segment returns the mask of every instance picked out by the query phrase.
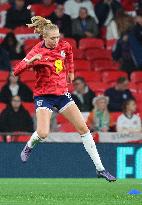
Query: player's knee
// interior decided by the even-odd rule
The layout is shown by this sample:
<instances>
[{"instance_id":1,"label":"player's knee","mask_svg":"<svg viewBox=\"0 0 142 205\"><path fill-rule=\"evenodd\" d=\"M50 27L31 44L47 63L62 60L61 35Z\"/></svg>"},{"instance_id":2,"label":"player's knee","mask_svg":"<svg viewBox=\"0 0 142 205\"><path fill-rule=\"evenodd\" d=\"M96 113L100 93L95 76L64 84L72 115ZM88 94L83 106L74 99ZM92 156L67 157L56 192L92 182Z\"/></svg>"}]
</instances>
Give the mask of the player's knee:
<instances>
[{"instance_id":1,"label":"player's knee","mask_svg":"<svg viewBox=\"0 0 142 205\"><path fill-rule=\"evenodd\" d=\"M44 139L48 137L49 131L45 130L47 131L41 130L37 130L37 132L38 136L42 139Z\"/></svg>"}]
</instances>

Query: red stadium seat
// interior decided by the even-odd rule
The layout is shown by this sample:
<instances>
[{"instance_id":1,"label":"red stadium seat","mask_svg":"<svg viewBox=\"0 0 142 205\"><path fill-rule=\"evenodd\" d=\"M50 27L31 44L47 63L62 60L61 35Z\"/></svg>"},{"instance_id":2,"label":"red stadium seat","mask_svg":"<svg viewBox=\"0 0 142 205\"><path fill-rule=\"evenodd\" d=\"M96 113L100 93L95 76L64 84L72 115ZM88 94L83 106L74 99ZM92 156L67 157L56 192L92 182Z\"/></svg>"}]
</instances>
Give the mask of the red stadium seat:
<instances>
[{"instance_id":1,"label":"red stadium seat","mask_svg":"<svg viewBox=\"0 0 142 205\"><path fill-rule=\"evenodd\" d=\"M107 50L112 50L113 46L116 44L117 40L115 39L110 39L112 40L107 40L106 45Z\"/></svg>"},{"instance_id":2,"label":"red stadium seat","mask_svg":"<svg viewBox=\"0 0 142 205\"><path fill-rule=\"evenodd\" d=\"M61 124L60 128L59 129L60 132L76 132L76 130L72 124L68 122Z\"/></svg>"},{"instance_id":3,"label":"red stadium seat","mask_svg":"<svg viewBox=\"0 0 142 205\"><path fill-rule=\"evenodd\" d=\"M49 16L54 12L56 8L56 4L52 4L48 6L46 6L40 3L41 4L36 3L38 4L33 4L29 7L31 10L32 14L34 14L36 16L48 17Z\"/></svg>"},{"instance_id":4,"label":"red stadium seat","mask_svg":"<svg viewBox=\"0 0 142 205\"><path fill-rule=\"evenodd\" d=\"M112 126L116 126L116 123L118 118L121 114L121 112L112 112L111 111L110 116L112 122Z\"/></svg>"},{"instance_id":5,"label":"red stadium seat","mask_svg":"<svg viewBox=\"0 0 142 205\"><path fill-rule=\"evenodd\" d=\"M7 81L0 81L0 91L4 85L5 85Z\"/></svg>"},{"instance_id":6,"label":"red stadium seat","mask_svg":"<svg viewBox=\"0 0 142 205\"><path fill-rule=\"evenodd\" d=\"M0 71L0 81L7 81L7 80L9 76L9 71Z\"/></svg>"},{"instance_id":7,"label":"red stadium seat","mask_svg":"<svg viewBox=\"0 0 142 205\"><path fill-rule=\"evenodd\" d=\"M56 118L58 124L61 124L69 122L67 120L63 115L59 114L58 114Z\"/></svg>"},{"instance_id":8,"label":"red stadium seat","mask_svg":"<svg viewBox=\"0 0 142 205\"><path fill-rule=\"evenodd\" d=\"M115 71L119 69L120 65L120 64L111 60L96 60L92 62L92 69L96 71Z\"/></svg>"},{"instance_id":9,"label":"red stadium seat","mask_svg":"<svg viewBox=\"0 0 142 205\"><path fill-rule=\"evenodd\" d=\"M72 47L73 48L77 48L77 43L75 39L71 38L63 38L63 40L68 42Z\"/></svg>"},{"instance_id":10,"label":"red stadium seat","mask_svg":"<svg viewBox=\"0 0 142 205\"><path fill-rule=\"evenodd\" d=\"M89 81L100 82L101 80L101 73L99 72L93 71L87 72L89 71L77 71L76 73L75 71L75 76L78 77L82 77L86 80L84 81Z\"/></svg>"},{"instance_id":11,"label":"red stadium seat","mask_svg":"<svg viewBox=\"0 0 142 205\"><path fill-rule=\"evenodd\" d=\"M89 61L85 60L74 60L75 71L78 70L87 70L85 71L89 70L87 71L91 70L91 65Z\"/></svg>"},{"instance_id":12,"label":"red stadium seat","mask_svg":"<svg viewBox=\"0 0 142 205\"><path fill-rule=\"evenodd\" d=\"M22 102L22 104L27 111L28 111L31 116L33 116L35 112L35 108L34 103Z\"/></svg>"},{"instance_id":13,"label":"red stadium seat","mask_svg":"<svg viewBox=\"0 0 142 205\"><path fill-rule=\"evenodd\" d=\"M101 82L96 82L98 83L94 82L87 82L87 84L91 89L92 90L98 95L99 94L103 94L105 90L109 87L108 84Z\"/></svg>"},{"instance_id":14,"label":"red stadium seat","mask_svg":"<svg viewBox=\"0 0 142 205\"><path fill-rule=\"evenodd\" d=\"M18 41L22 41L22 42L28 39L33 39L37 38L37 34L34 33L34 29L33 28L29 28L24 26L19 26L21 27L17 27L14 31L14 35L15 34Z\"/></svg>"},{"instance_id":15,"label":"red stadium seat","mask_svg":"<svg viewBox=\"0 0 142 205\"><path fill-rule=\"evenodd\" d=\"M114 82L118 80L118 78L122 77L126 77L127 79L128 76L126 72L120 71L112 71L108 72L104 72L102 75L102 78L103 82L107 83L112 82Z\"/></svg>"},{"instance_id":16,"label":"red stadium seat","mask_svg":"<svg viewBox=\"0 0 142 205\"><path fill-rule=\"evenodd\" d=\"M30 71L26 71L21 74L21 78L20 78L22 82L31 81L35 81L35 76L34 72Z\"/></svg>"},{"instance_id":17,"label":"red stadium seat","mask_svg":"<svg viewBox=\"0 0 142 205\"><path fill-rule=\"evenodd\" d=\"M88 60L97 60L101 59L102 61L102 59L107 60L105 59L110 60L112 59L111 53L105 49L89 49L87 50L86 50L85 54L85 58Z\"/></svg>"},{"instance_id":18,"label":"red stadium seat","mask_svg":"<svg viewBox=\"0 0 142 205\"><path fill-rule=\"evenodd\" d=\"M142 83L142 71L135 71L137 72L133 72L131 75L131 81L135 83Z\"/></svg>"},{"instance_id":19,"label":"red stadium seat","mask_svg":"<svg viewBox=\"0 0 142 205\"><path fill-rule=\"evenodd\" d=\"M130 82L129 85L129 90L133 93L137 93L138 91L137 85L134 83Z\"/></svg>"},{"instance_id":20,"label":"red stadium seat","mask_svg":"<svg viewBox=\"0 0 142 205\"><path fill-rule=\"evenodd\" d=\"M1 112L6 108L6 104L5 103L1 103L0 101L0 112Z\"/></svg>"},{"instance_id":21,"label":"red stadium seat","mask_svg":"<svg viewBox=\"0 0 142 205\"><path fill-rule=\"evenodd\" d=\"M24 143L28 141L29 140L31 136L27 136L26 135L22 136L15 136L14 138L14 142L20 142Z\"/></svg>"},{"instance_id":22,"label":"red stadium seat","mask_svg":"<svg viewBox=\"0 0 142 205\"><path fill-rule=\"evenodd\" d=\"M25 81L24 83L33 91L35 86L35 82L33 81Z\"/></svg>"},{"instance_id":23,"label":"red stadium seat","mask_svg":"<svg viewBox=\"0 0 142 205\"><path fill-rule=\"evenodd\" d=\"M15 67L16 65L16 64L20 63L21 60L14 60L10 61L12 67Z\"/></svg>"},{"instance_id":24,"label":"red stadium seat","mask_svg":"<svg viewBox=\"0 0 142 205\"><path fill-rule=\"evenodd\" d=\"M74 48L73 49L73 55L74 59L84 59L85 57L84 52L85 51L80 49Z\"/></svg>"},{"instance_id":25,"label":"red stadium seat","mask_svg":"<svg viewBox=\"0 0 142 205\"><path fill-rule=\"evenodd\" d=\"M79 48L83 50L93 48L104 48L104 43L102 39L92 38L83 38L85 39L81 39L79 42Z\"/></svg>"},{"instance_id":26,"label":"red stadium seat","mask_svg":"<svg viewBox=\"0 0 142 205\"><path fill-rule=\"evenodd\" d=\"M40 39L27 39L29 40L25 40L24 45L24 50L26 54L37 44L40 42Z\"/></svg>"},{"instance_id":27,"label":"red stadium seat","mask_svg":"<svg viewBox=\"0 0 142 205\"><path fill-rule=\"evenodd\" d=\"M11 32L11 30L7 28L0 28L0 42L1 44L3 40L7 34L7 33Z\"/></svg>"}]
</instances>

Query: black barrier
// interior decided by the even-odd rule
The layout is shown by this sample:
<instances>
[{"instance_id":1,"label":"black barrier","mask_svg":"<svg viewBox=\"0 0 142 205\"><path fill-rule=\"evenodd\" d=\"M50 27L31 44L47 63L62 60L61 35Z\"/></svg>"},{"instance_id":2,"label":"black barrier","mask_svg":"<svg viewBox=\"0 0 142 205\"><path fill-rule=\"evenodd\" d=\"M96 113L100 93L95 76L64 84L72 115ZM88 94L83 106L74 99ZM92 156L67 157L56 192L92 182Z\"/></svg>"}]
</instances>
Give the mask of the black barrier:
<instances>
[{"instance_id":1,"label":"black barrier","mask_svg":"<svg viewBox=\"0 0 142 205\"><path fill-rule=\"evenodd\" d=\"M61 178L59 177L68 178L78 178L88 178L96 176L95 172L95 168L91 160L88 155L84 149L83 145L79 143L47 143L38 145L33 151L31 157L27 163L22 163L20 159L20 153L24 145L19 143L10 143L12 144L0 143L0 177L26 177L31 178L35 177L44 178ZM142 150L141 145L135 144L98 144L97 146L103 162L105 167L113 174L118 177L121 178L131 177L142 178Z\"/></svg>"}]
</instances>

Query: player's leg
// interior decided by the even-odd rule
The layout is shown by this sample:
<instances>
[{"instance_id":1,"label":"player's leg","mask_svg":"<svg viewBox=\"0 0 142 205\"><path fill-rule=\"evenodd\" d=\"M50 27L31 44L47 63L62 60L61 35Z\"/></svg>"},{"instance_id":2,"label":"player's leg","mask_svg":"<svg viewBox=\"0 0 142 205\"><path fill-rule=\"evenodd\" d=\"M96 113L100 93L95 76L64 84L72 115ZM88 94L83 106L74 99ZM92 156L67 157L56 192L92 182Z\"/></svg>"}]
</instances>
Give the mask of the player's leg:
<instances>
[{"instance_id":1,"label":"player's leg","mask_svg":"<svg viewBox=\"0 0 142 205\"><path fill-rule=\"evenodd\" d=\"M94 141L92 136L88 128L80 111L74 102L73 104L69 105L70 106L66 107L67 108L60 113L63 114L65 118L69 120L74 126L76 129L80 134L82 138L82 141L86 150L90 156L92 160L96 167L97 171L97 173L98 177L102 177L109 181L115 181L115 178L109 174L110 173L106 171L103 166L99 155Z\"/></svg>"},{"instance_id":2,"label":"player's leg","mask_svg":"<svg viewBox=\"0 0 142 205\"><path fill-rule=\"evenodd\" d=\"M28 159L34 146L38 143L46 138L47 138L49 132L50 126L50 121L52 113L52 112L46 109L40 109L36 112L37 122L37 129L33 134L30 139L27 143L23 150L22 149L21 156L21 160L24 162L26 162Z\"/></svg>"}]
</instances>

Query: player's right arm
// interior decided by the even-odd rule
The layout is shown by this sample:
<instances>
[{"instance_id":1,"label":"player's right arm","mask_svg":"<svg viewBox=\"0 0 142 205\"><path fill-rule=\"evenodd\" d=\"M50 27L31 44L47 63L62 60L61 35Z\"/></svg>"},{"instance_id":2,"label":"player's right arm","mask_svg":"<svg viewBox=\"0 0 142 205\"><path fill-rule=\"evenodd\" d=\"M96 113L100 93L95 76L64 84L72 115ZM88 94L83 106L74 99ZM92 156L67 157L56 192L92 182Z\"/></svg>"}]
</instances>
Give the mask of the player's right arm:
<instances>
[{"instance_id":1,"label":"player's right arm","mask_svg":"<svg viewBox=\"0 0 142 205\"><path fill-rule=\"evenodd\" d=\"M33 63L35 60L39 60L41 59L41 55L39 54L38 53L38 49L41 44L41 42L39 43L35 46L32 48L32 49L22 61L18 64L16 66L14 69L14 74L15 76L18 75L24 71L33 67Z\"/></svg>"}]
</instances>

